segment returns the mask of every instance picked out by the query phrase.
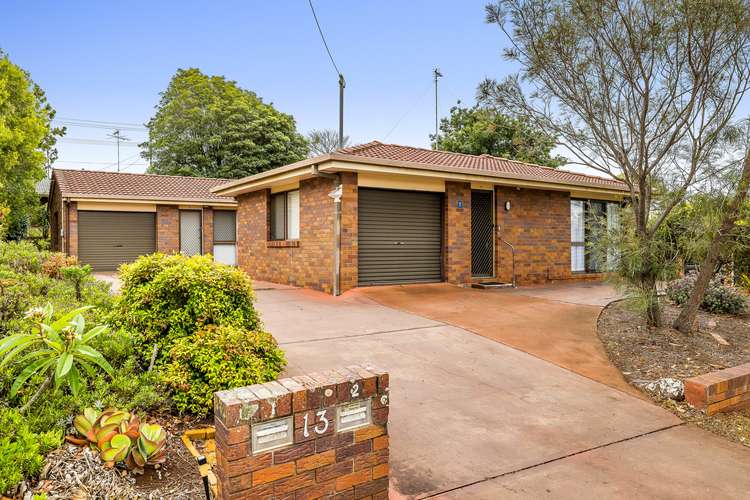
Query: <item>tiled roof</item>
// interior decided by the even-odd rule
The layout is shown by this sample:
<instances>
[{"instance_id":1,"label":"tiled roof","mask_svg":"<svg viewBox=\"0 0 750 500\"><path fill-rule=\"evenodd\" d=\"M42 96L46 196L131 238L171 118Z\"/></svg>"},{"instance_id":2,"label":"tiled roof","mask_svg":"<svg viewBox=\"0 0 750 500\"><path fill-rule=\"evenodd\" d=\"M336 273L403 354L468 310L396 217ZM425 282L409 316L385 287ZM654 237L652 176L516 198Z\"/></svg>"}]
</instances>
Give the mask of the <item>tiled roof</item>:
<instances>
[{"instance_id":1,"label":"tiled roof","mask_svg":"<svg viewBox=\"0 0 750 500\"><path fill-rule=\"evenodd\" d=\"M36 193L41 196L46 197L49 195L51 180L50 178L44 178L37 183L35 187Z\"/></svg>"},{"instance_id":2,"label":"tiled roof","mask_svg":"<svg viewBox=\"0 0 750 500\"><path fill-rule=\"evenodd\" d=\"M214 188L230 181L223 179L146 174L124 173L84 170L76 170L54 169L53 177L59 186L63 196L68 197L118 199L184 201L201 202L234 202L233 198L219 196L209 191Z\"/></svg>"},{"instance_id":3,"label":"tiled roof","mask_svg":"<svg viewBox=\"0 0 750 500\"><path fill-rule=\"evenodd\" d=\"M480 175L485 174L500 177L518 178L538 181L578 185L597 186L610 189L627 190L627 185L620 181L608 178L589 175L557 169L486 155L472 155L389 144L374 141L365 144L339 149L330 156L335 158L340 155L352 156L417 164L435 170L444 168L465 170L469 173Z\"/></svg>"}]
</instances>

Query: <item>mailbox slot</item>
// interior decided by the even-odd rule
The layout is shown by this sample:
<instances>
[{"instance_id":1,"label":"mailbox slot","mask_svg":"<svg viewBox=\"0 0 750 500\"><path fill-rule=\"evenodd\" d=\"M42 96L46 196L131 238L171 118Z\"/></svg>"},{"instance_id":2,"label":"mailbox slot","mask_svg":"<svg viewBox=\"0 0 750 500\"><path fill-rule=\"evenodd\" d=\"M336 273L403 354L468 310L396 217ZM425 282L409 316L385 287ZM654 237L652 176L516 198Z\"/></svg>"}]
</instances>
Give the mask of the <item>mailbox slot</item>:
<instances>
[{"instance_id":1,"label":"mailbox slot","mask_svg":"<svg viewBox=\"0 0 750 500\"><path fill-rule=\"evenodd\" d=\"M252 428L252 450L253 454L266 451L291 444L293 443L293 416L253 425Z\"/></svg>"},{"instance_id":2,"label":"mailbox slot","mask_svg":"<svg viewBox=\"0 0 750 500\"><path fill-rule=\"evenodd\" d=\"M337 422L336 431L349 430L368 425L372 422L371 413L371 401L369 400L351 402L337 407L336 424Z\"/></svg>"}]
</instances>

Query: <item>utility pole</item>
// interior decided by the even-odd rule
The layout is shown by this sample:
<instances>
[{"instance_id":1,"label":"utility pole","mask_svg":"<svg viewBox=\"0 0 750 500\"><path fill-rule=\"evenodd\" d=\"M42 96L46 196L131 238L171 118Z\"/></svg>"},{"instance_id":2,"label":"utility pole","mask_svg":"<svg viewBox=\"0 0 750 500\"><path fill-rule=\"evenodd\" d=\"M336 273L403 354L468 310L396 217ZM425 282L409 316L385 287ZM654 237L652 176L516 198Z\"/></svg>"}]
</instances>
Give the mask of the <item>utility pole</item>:
<instances>
[{"instance_id":1,"label":"utility pole","mask_svg":"<svg viewBox=\"0 0 750 500\"><path fill-rule=\"evenodd\" d=\"M438 149L438 135L439 131L438 114L438 78L443 76L439 69L440 68L434 68L433 73L434 77L435 93L435 149Z\"/></svg>"},{"instance_id":2,"label":"utility pole","mask_svg":"<svg viewBox=\"0 0 750 500\"><path fill-rule=\"evenodd\" d=\"M120 129L115 129L113 133L107 136L116 139L117 143L117 172L120 173L120 141L129 141L130 139L122 135Z\"/></svg>"},{"instance_id":3,"label":"utility pole","mask_svg":"<svg viewBox=\"0 0 750 500\"><path fill-rule=\"evenodd\" d=\"M344 96L345 80L343 74L339 73L339 148L344 148Z\"/></svg>"}]
</instances>

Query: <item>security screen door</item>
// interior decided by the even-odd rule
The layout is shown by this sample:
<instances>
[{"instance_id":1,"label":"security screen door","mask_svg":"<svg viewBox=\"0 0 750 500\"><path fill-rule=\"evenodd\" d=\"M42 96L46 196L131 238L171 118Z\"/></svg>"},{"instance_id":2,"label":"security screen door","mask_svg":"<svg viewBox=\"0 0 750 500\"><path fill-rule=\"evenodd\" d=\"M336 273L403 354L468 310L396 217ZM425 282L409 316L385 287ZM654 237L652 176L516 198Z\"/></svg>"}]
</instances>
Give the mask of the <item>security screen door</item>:
<instances>
[{"instance_id":1,"label":"security screen door","mask_svg":"<svg viewBox=\"0 0 750 500\"><path fill-rule=\"evenodd\" d=\"M471 199L472 246L471 250L472 266L472 275L476 277L494 277L494 229L493 206L493 191L472 190Z\"/></svg>"},{"instance_id":2,"label":"security screen door","mask_svg":"<svg viewBox=\"0 0 750 500\"><path fill-rule=\"evenodd\" d=\"M180 210L180 251L184 254L189 256L202 254L201 212L197 210Z\"/></svg>"}]
</instances>

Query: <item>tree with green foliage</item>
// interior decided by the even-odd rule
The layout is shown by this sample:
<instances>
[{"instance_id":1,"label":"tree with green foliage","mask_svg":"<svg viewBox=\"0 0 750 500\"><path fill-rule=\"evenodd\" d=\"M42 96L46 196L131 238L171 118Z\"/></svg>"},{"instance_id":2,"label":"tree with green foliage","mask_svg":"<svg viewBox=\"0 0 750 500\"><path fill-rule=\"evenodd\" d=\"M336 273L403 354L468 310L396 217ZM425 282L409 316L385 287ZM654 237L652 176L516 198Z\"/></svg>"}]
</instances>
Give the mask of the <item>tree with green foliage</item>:
<instances>
[{"instance_id":1,"label":"tree with green foliage","mask_svg":"<svg viewBox=\"0 0 750 500\"><path fill-rule=\"evenodd\" d=\"M5 206L8 211L7 217L2 217L7 237L13 239L22 239L25 235L25 231L39 202L35 189L36 184L45 177L45 166L49 165L56 157L55 144L57 137L64 134L65 128L55 128L50 124L56 113L48 102L42 89L33 82L29 74L10 60L7 54L0 50L0 209Z\"/></svg>"},{"instance_id":2,"label":"tree with green foliage","mask_svg":"<svg viewBox=\"0 0 750 500\"><path fill-rule=\"evenodd\" d=\"M750 6L747 0L712 2L696 0L633 2L618 0L581 1L571 0L497 0L486 7L487 22L499 25L511 43L504 55L520 66L521 72L502 81L487 80L478 87L479 103L529 120L533 125L558 138L577 163L624 181L628 187L634 235L639 253L629 276L630 290L644 299L646 317L650 325L661 324L657 285L661 268L659 235L667 218L696 184L710 177L722 161L728 130L737 119L737 109L750 88Z\"/></svg>"},{"instance_id":3,"label":"tree with green foliage","mask_svg":"<svg viewBox=\"0 0 750 500\"><path fill-rule=\"evenodd\" d=\"M275 109L272 104L266 104L253 92L240 88L237 83L220 76L205 75L198 68L178 69L162 95L155 114L147 124L150 138L141 145L143 157L150 160L149 172L161 174L229 178L240 178L303 159L307 155L308 147L304 138L297 132L294 118Z\"/></svg>"},{"instance_id":4,"label":"tree with green foliage","mask_svg":"<svg viewBox=\"0 0 750 500\"><path fill-rule=\"evenodd\" d=\"M440 132L436 139L434 133L430 136L434 149L477 155L485 154L547 166L555 168L565 163L566 159L560 156L550 154L556 143L556 139L533 126L528 120L509 116L491 108L476 106L469 108L460 106L460 102L450 109L450 117L441 119Z\"/></svg>"}]
</instances>

